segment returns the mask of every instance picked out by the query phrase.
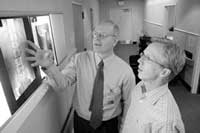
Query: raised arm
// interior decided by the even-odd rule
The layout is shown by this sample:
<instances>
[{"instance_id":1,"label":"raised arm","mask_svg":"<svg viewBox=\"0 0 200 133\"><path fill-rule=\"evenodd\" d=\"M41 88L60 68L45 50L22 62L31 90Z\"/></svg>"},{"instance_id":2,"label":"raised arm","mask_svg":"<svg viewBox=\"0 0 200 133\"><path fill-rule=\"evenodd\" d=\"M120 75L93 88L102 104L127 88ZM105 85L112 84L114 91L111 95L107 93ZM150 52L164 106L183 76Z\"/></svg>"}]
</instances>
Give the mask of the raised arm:
<instances>
[{"instance_id":1,"label":"raised arm","mask_svg":"<svg viewBox=\"0 0 200 133\"><path fill-rule=\"evenodd\" d=\"M73 61L71 64L70 62L67 68L67 65L64 71L60 71L58 67L54 64L53 55L53 54L51 51L47 50L43 50L37 47L33 42L29 41L27 41L28 46L30 46L31 47L27 47L25 50L27 54L26 60L31 62L31 67L40 66L46 69L43 71L48 75L49 83L49 84L53 86L53 89L58 90L63 90L70 87L67 87L72 84L75 80L75 70L73 66Z\"/></svg>"}]
</instances>

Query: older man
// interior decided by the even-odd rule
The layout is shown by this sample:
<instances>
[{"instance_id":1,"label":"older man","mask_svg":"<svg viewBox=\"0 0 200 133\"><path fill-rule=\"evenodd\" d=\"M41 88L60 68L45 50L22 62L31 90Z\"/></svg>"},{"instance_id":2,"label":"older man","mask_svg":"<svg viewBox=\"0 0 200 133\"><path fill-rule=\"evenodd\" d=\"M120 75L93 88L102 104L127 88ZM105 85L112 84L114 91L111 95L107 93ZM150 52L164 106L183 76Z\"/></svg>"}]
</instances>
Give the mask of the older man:
<instances>
[{"instance_id":1,"label":"older man","mask_svg":"<svg viewBox=\"0 0 200 133\"><path fill-rule=\"evenodd\" d=\"M64 69L60 72L52 62L51 54L46 51L37 48L33 43L29 42L27 43L36 50L26 49L26 51L34 57L27 57L27 60L35 62L31 65L35 66L39 65L43 67L48 76L54 80L58 87L54 87L55 89L59 88L64 89L68 89L72 83L76 83L75 94L75 100L73 104L75 109L74 124L74 129L75 133L118 133L118 125L123 123L124 117L127 111L130 101L130 95L131 89L135 87L135 77L130 66L121 59L114 54L113 49L117 42L117 38L119 33L119 28L111 21L104 21L97 26L93 34L93 51L86 51L75 55ZM118 116L122 115L122 119L118 122Z\"/></svg>"},{"instance_id":2,"label":"older man","mask_svg":"<svg viewBox=\"0 0 200 133\"><path fill-rule=\"evenodd\" d=\"M128 110L124 125L122 132L125 133L183 133L185 132L183 123L180 112L175 100L168 87L168 82L174 78L182 69L185 63L185 53L180 48L180 47L168 40L164 40L160 39L159 41L152 42L144 51L141 55L140 59L137 61L139 62L138 75L142 81L137 84L132 93L132 99L129 110Z\"/></svg>"}]
</instances>

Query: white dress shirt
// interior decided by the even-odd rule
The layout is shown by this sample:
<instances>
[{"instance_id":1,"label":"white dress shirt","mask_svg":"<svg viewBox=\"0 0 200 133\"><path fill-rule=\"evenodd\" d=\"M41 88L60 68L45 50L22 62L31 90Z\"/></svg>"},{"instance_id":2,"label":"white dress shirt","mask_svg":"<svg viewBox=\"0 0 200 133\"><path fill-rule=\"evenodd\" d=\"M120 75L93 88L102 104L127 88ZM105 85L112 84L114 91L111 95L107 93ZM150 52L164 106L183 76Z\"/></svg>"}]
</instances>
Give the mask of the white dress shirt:
<instances>
[{"instance_id":1,"label":"white dress shirt","mask_svg":"<svg viewBox=\"0 0 200 133\"><path fill-rule=\"evenodd\" d=\"M69 88L68 86L74 83L76 83L75 95L73 103L75 109L79 116L87 120L91 120L90 119L91 112L89 111L89 107L92 95L93 84L97 70L97 65L101 59L95 54L91 51L88 51L76 54L62 71L63 76L58 72L55 66L50 67L46 72L51 78L55 80L57 86L64 88ZM103 111L103 120L108 120L113 118L121 114L122 109L121 102L123 102L125 108L128 108L130 101L131 91L135 86L135 77L131 68L128 64L116 55L112 55L102 60L104 61L104 88Z\"/></svg>"}]
</instances>

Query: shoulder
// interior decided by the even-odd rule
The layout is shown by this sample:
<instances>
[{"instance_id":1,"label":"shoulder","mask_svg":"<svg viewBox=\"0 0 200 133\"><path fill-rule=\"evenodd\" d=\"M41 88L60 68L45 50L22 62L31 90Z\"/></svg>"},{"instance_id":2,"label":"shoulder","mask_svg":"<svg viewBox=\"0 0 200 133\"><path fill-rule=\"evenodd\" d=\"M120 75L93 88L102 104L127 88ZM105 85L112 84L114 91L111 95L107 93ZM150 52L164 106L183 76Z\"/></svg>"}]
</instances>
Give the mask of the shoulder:
<instances>
[{"instance_id":1,"label":"shoulder","mask_svg":"<svg viewBox=\"0 0 200 133\"><path fill-rule=\"evenodd\" d=\"M174 98L169 89L168 89L166 93L159 98L157 102L156 102L154 106L156 107L154 108L157 108L162 116L164 121L168 121L181 120L181 116L179 108Z\"/></svg>"},{"instance_id":2,"label":"shoulder","mask_svg":"<svg viewBox=\"0 0 200 133\"><path fill-rule=\"evenodd\" d=\"M115 69L120 76L121 74L121 78L123 78L125 83L126 81L135 81L135 75L132 69L129 64L119 57L115 55L114 58L114 62L113 69ZM136 84L133 82L134 86Z\"/></svg>"},{"instance_id":3,"label":"shoulder","mask_svg":"<svg viewBox=\"0 0 200 133\"><path fill-rule=\"evenodd\" d=\"M92 51L85 51L77 53L76 52L75 56L81 58L79 57L84 57L90 55L91 56L92 55Z\"/></svg>"},{"instance_id":4,"label":"shoulder","mask_svg":"<svg viewBox=\"0 0 200 133\"><path fill-rule=\"evenodd\" d=\"M156 132L172 133L185 133L185 129L184 124L182 120L174 120L172 121L167 121L159 123L160 122L154 122L152 125L152 129Z\"/></svg>"},{"instance_id":5,"label":"shoulder","mask_svg":"<svg viewBox=\"0 0 200 133\"><path fill-rule=\"evenodd\" d=\"M116 55L114 57L116 62L120 68L121 69L127 72L133 72L132 69L129 64L122 59Z\"/></svg>"},{"instance_id":6,"label":"shoulder","mask_svg":"<svg viewBox=\"0 0 200 133\"><path fill-rule=\"evenodd\" d=\"M74 56L75 60L84 60L88 58L91 58L93 55L92 51L84 51L82 52L76 53Z\"/></svg>"}]
</instances>

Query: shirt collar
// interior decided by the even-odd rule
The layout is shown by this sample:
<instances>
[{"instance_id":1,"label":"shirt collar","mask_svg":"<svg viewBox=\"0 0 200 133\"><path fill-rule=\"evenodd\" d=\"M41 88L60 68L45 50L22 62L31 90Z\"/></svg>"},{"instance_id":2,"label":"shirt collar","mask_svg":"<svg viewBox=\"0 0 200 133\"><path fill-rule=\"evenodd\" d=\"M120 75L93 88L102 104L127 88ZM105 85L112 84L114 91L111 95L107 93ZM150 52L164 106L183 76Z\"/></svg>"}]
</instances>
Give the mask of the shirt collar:
<instances>
[{"instance_id":1,"label":"shirt collar","mask_svg":"<svg viewBox=\"0 0 200 133\"><path fill-rule=\"evenodd\" d=\"M145 95L146 98L144 98L150 102L150 103L154 105L160 98L162 96L166 93L167 93L169 89L168 88L168 84L169 83L165 84L159 87L152 90L153 91L145 92L143 87L143 90L142 87L144 85L141 85L141 91L143 95Z\"/></svg>"},{"instance_id":2,"label":"shirt collar","mask_svg":"<svg viewBox=\"0 0 200 133\"><path fill-rule=\"evenodd\" d=\"M109 61L113 59L115 55L113 54L103 59L104 65L106 62L111 62ZM97 64L99 64L99 63L102 59L97 53L94 53L95 59Z\"/></svg>"}]
</instances>

